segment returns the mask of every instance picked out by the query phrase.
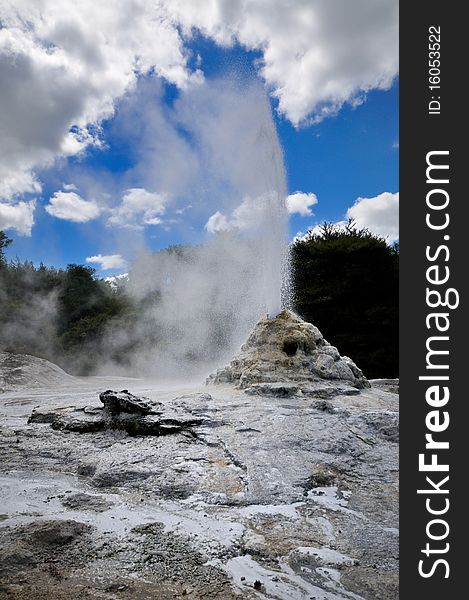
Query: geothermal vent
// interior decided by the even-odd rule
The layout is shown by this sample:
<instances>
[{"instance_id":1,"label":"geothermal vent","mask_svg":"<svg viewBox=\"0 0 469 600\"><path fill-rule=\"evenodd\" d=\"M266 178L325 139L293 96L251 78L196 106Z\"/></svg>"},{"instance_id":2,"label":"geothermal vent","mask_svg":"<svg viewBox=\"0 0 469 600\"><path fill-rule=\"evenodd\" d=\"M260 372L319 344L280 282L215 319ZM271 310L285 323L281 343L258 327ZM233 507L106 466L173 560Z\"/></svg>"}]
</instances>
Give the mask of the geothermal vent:
<instances>
[{"instance_id":1,"label":"geothermal vent","mask_svg":"<svg viewBox=\"0 0 469 600\"><path fill-rule=\"evenodd\" d=\"M264 383L293 382L298 383L317 382L323 380L338 380L357 388L369 387L368 382L361 371L349 357L341 357L336 347L329 344L315 326L306 322L289 310L284 310L274 318L266 318L259 321L241 349L228 366L207 377L207 383L233 383L244 390L254 384Z\"/></svg>"}]
</instances>

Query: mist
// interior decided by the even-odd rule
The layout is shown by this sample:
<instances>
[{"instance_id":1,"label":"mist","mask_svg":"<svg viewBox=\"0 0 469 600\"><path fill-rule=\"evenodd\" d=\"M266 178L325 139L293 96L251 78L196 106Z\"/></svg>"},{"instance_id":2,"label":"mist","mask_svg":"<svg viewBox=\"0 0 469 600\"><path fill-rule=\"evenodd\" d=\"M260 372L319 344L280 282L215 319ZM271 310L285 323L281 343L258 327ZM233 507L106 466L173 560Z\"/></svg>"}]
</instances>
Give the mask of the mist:
<instances>
[{"instance_id":1,"label":"mist","mask_svg":"<svg viewBox=\"0 0 469 600\"><path fill-rule=\"evenodd\" d=\"M228 359L240 346L255 323L266 314L274 315L289 303L289 286L287 241L286 182L282 151L277 135L268 98L261 85L226 79L205 83L181 94L168 115L158 103L145 110L146 119L142 119L134 99L120 113L127 132L131 126L140 134L139 162L127 176L129 180L137 174L145 189L158 190L169 198L161 226L171 226L181 241L179 247L152 253L143 249L132 262L126 290L139 306L138 321L132 332L132 371L149 375L174 377L195 373L202 375ZM113 331L108 344L118 347L129 342L128 333ZM144 86L138 93L139 102L148 104L154 90Z\"/></svg>"}]
</instances>

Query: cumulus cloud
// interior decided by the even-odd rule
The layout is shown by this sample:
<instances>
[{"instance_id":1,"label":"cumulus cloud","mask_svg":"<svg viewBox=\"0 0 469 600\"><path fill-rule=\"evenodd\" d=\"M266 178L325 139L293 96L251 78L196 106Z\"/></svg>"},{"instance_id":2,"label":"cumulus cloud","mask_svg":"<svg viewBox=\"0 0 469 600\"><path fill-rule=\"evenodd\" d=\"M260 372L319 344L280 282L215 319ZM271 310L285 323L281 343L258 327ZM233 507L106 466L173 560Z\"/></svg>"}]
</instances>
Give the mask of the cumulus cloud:
<instances>
[{"instance_id":1,"label":"cumulus cloud","mask_svg":"<svg viewBox=\"0 0 469 600\"><path fill-rule=\"evenodd\" d=\"M149 192L142 188L129 188L123 196L121 204L111 210L111 215L108 220L108 225L115 225L126 228L139 229L146 225L157 225L162 223L161 216L165 213L168 197L164 194Z\"/></svg>"},{"instance_id":2,"label":"cumulus cloud","mask_svg":"<svg viewBox=\"0 0 469 600\"><path fill-rule=\"evenodd\" d=\"M71 221L77 223L84 223L94 219L99 216L101 209L95 201L88 201L83 199L76 192L69 192L57 191L49 200L49 204L44 208L49 214L59 219Z\"/></svg>"},{"instance_id":3,"label":"cumulus cloud","mask_svg":"<svg viewBox=\"0 0 469 600\"><path fill-rule=\"evenodd\" d=\"M76 2L69 0L20 0L13 2L0 0L0 90L0 179L5 181L0 192L10 199L15 195L37 190L39 184L34 174L36 169L50 166L56 157L77 154L91 144L99 143L99 122L113 115L116 99L134 86L139 75L151 72L182 88L192 79L199 79L199 72L190 73L186 66L187 56L177 29L165 16L154 2L139 0L106 3L83 0Z\"/></svg>"},{"instance_id":4,"label":"cumulus cloud","mask_svg":"<svg viewBox=\"0 0 469 600\"><path fill-rule=\"evenodd\" d=\"M238 230L243 232L258 231L274 223L283 212L282 202L279 195L273 191L256 197L246 196L238 206L236 206L229 217L218 211L211 215L205 225L205 229L210 233L214 233L222 231Z\"/></svg>"},{"instance_id":5,"label":"cumulus cloud","mask_svg":"<svg viewBox=\"0 0 469 600\"><path fill-rule=\"evenodd\" d=\"M317 196L313 193L306 193L298 191L294 193L287 196L286 203L287 210L289 214L298 214L301 216L313 216L314 213L312 212L311 207L318 203Z\"/></svg>"},{"instance_id":6,"label":"cumulus cloud","mask_svg":"<svg viewBox=\"0 0 469 600\"><path fill-rule=\"evenodd\" d=\"M210 217L205 225L205 229L210 233L214 233L222 231L227 231L231 229L231 226L227 218L221 213L218 211L210 216Z\"/></svg>"},{"instance_id":7,"label":"cumulus cloud","mask_svg":"<svg viewBox=\"0 0 469 600\"><path fill-rule=\"evenodd\" d=\"M20 202L15 205L7 203L0 203L0 230L15 229L19 235L30 236L33 224L34 224L34 213L36 205L35 200L27 202Z\"/></svg>"},{"instance_id":8,"label":"cumulus cloud","mask_svg":"<svg viewBox=\"0 0 469 600\"><path fill-rule=\"evenodd\" d=\"M98 264L102 270L107 270L123 268L127 268L127 261L119 254L111 255L107 255L97 254L99 255L91 256L86 258L86 262L92 264Z\"/></svg>"},{"instance_id":9,"label":"cumulus cloud","mask_svg":"<svg viewBox=\"0 0 469 600\"><path fill-rule=\"evenodd\" d=\"M388 89L398 71L398 0L295 0L280 0L268 3L263 0L215 0L198 4L190 0L163 0L167 11L175 22L181 23L187 33L196 28L222 45L228 46L237 41L247 48L257 50L262 54L261 73L273 95L278 99L280 112L296 125L309 118L316 122L335 113L347 102L354 104L363 101L364 96L370 89Z\"/></svg>"},{"instance_id":10,"label":"cumulus cloud","mask_svg":"<svg viewBox=\"0 0 469 600\"><path fill-rule=\"evenodd\" d=\"M385 239L389 243L396 242L399 238L399 193L384 192L374 197L368 198L360 197L356 199L354 204L346 211L345 219L337 221L333 224L340 228L345 227L349 220L353 220L357 228L361 229L366 228L372 233ZM320 235L322 232L321 224L316 224L305 233L300 231L294 236L293 241L306 239L311 235Z\"/></svg>"},{"instance_id":11,"label":"cumulus cloud","mask_svg":"<svg viewBox=\"0 0 469 600\"><path fill-rule=\"evenodd\" d=\"M15 170L15 164L11 171L6 158L2 156L1 148L0 151L0 200L14 201L18 195L29 193L39 193L43 187L32 172L20 168ZM2 144L2 140L0 136L0 149ZM1 96L0 98L0 109L1 107ZM0 113L0 121L1 119L1 111Z\"/></svg>"},{"instance_id":12,"label":"cumulus cloud","mask_svg":"<svg viewBox=\"0 0 469 600\"><path fill-rule=\"evenodd\" d=\"M399 237L399 193L393 193L385 192L371 198L357 198L353 206L348 209L346 215L348 218L353 219L359 228L368 228L371 232L384 238L390 242L396 241Z\"/></svg>"},{"instance_id":13,"label":"cumulus cloud","mask_svg":"<svg viewBox=\"0 0 469 600\"><path fill-rule=\"evenodd\" d=\"M189 0L138 0L107 3L84 0L77 2L70 0L0 0L0 90L0 196L10 201L25 193L37 193L41 188L38 172L53 165L56 158L77 155L91 145L100 145L100 122L114 115L116 100L135 87L140 75L155 75L183 89L204 79L198 66L189 67L191 35L197 29L220 45L229 46L239 43L260 53L259 70L269 91L278 101L279 111L295 125L311 120L317 121L336 112L347 102L357 104L370 89L388 89L397 73L398 0L307 0L266 2L262 0L214 0L200 4Z\"/></svg>"}]
</instances>

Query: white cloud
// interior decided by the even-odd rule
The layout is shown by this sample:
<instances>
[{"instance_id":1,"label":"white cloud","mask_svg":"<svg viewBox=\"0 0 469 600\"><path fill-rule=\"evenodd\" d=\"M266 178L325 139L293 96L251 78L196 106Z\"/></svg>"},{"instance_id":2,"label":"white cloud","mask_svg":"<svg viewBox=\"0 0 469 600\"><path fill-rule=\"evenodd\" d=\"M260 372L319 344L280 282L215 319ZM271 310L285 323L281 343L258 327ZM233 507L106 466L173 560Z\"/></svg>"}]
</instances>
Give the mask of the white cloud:
<instances>
[{"instance_id":1,"label":"white cloud","mask_svg":"<svg viewBox=\"0 0 469 600\"><path fill-rule=\"evenodd\" d=\"M78 223L84 223L94 219L99 216L101 209L95 201L88 201L83 199L76 192L64 192L60 191L54 193L45 209L49 214L57 218Z\"/></svg>"},{"instance_id":2,"label":"white cloud","mask_svg":"<svg viewBox=\"0 0 469 600\"><path fill-rule=\"evenodd\" d=\"M396 75L398 63L398 0L284 0L268 3L264 0L215 0L199 3L188 0L118 0L108 3L91 0L15 0L0 0L0 149L0 196L11 202L20 194L40 192L39 170L51 167L57 158L76 155L91 145L100 145L100 122L114 114L116 100L134 88L140 75L154 73L182 89L202 80L201 72L188 67L189 45L194 27L221 45L230 46L237 42L262 54L259 69L268 89L278 101L280 112L296 125L311 119L316 121L335 113L346 102L358 104L369 89L388 89Z\"/></svg>"},{"instance_id":3,"label":"white cloud","mask_svg":"<svg viewBox=\"0 0 469 600\"><path fill-rule=\"evenodd\" d=\"M399 193L393 193L385 192L375 197L369 198L357 198L353 206L347 210L346 217L354 220L359 228L368 228L371 232L384 238L389 242L396 241L399 237Z\"/></svg>"},{"instance_id":4,"label":"white cloud","mask_svg":"<svg viewBox=\"0 0 469 600\"><path fill-rule=\"evenodd\" d=\"M86 262L92 264L98 264L102 270L106 270L123 268L127 268L127 262L120 254L114 255L105 255L100 254L93 256L86 258Z\"/></svg>"},{"instance_id":5,"label":"white cloud","mask_svg":"<svg viewBox=\"0 0 469 600\"><path fill-rule=\"evenodd\" d=\"M108 224L128 228L139 229L146 225L157 225L162 223L160 216L165 213L168 197L164 194L149 192L142 188L131 188L126 191L123 197L120 205L111 210L111 215L108 220Z\"/></svg>"},{"instance_id":6,"label":"white cloud","mask_svg":"<svg viewBox=\"0 0 469 600\"><path fill-rule=\"evenodd\" d=\"M227 231L231 229L231 226L226 217L221 212L217 211L217 212L210 216L210 217L205 225L205 229L210 233L214 233L222 231Z\"/></svg>"},{"instance_id":7,"label":"white cloud","mask_svg":"<svg viewBox=\"0 0 469 600\"><path fill-rule=\"evenodd\" d=\"M187 55L176 27L168 20L155 3L148 0L118 0L109 4L92 0L41 0L17 0L13 2L0 0L0 90L0 180L6 180L0 191L7 198L38 189L34 171L50 166L57 157L77 154L91 144L99 143L99 123L104 118L112 116L116 100L135 85L139 75L153 72L182 88L191 80L200 80L200 73L190 73L186 66Z\"/></svg>"},{"instance_id":8,"label":"white cloud","mask_svg":"<svg viewBox=\"0 0 469 600\"><path fill-rule=\"evenodd\" d=\"M15 229L19 235L30 236L33 224L34 224L34 211L37 203L33 200L28 202L20 202L15 205L7 203L0 203L0 230Z\"/></svg>"},{"instance_id":9,"label":"white cloud","mask_svg":"<svg viewBox=\"0 0 469 600\"><path fill-rule=\"evenodd\" d=\"M210 233L233 230L245 231L260 230L265 227L274 226L278 221L275 216L284 211L280 197L275 192L270 192L259 196L253 197L247 196L243 200L232 212L229 218L219 211L211 215L204 227Z\"/></svg>"},{"instance_id":10,"label":"white cloud","mask_svg":"<svg viewBox=\"0 0 469 600\"><path fill-rule=\"evenodd\" d=\"M310 208L318 202L317 197L314 193L306 193L298 191L294 193L287 196L286 203L287 210L289 214L298 214L302 216L313 216L314 214Z\"/></svg>"},{"instance_id":11,"label":"white cloud","mask_svg":"<svg viewBox=\"0 0 469 600\"><path fill-rule=\"evenodd\" d=\"M7 158L2 157L2 153L1 149L2 141L0 136L0 162L0 177L0 200L13 201L19 195L27 193L37 193L41 192L42 186L34 174L26 170L17 169L13 166L11 171ZM0 109L1 107L1 95L0 97ZM0 118L1 121L1 113Z\"/></svg>"},{"instance_id":12,"label":"white cloud","mask_svg":"<svg viewBox=\"0 0 469 600\"><path fill-rule=\"evenodd\" d=\"M174 21L182 24L188 33L194 26L221 44L229 46L237 40L245 47L262 51L261 72L272 94L279 100L279 109L295 126L309 117L316 121L335 113L347 102L355 105L363 101L364 94L372 89L388 89L398 71L398 0L306 0L277 0L269 3L264 0L215 0L198 4L192 0L163 0L167 11Z\"/></svg>"},{"instance_id":13,"label":"white cloud","mask_svg":"<svg viewBox=\"0 0 469 600\"><path fill-rule=\"evenodd\" d=\"M357 198L353 206L347 209L346 214L346 219L337 221L333 223L336 227L342 228L345 227L351 218L355 223L355 226L359 229L367 228L372 233L383 238L389 243L399 240L399 193L393 193L385 192L374 197L368 198ZM322 231L322 225L317 223L305 233L300 231L294 236L293 241L303 240L307 239L312 235L321 235Z\"/></svg>"}]
</instances>

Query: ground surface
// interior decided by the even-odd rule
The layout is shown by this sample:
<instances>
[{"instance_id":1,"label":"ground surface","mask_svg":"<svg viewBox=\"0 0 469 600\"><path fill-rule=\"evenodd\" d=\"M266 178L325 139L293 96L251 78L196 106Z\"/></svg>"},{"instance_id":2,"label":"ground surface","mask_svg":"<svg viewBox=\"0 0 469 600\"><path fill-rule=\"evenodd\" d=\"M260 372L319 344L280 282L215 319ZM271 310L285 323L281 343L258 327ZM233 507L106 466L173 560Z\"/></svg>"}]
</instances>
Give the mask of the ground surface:
<instances>
[{"instance_id":1,"label":"ground surface","mask_svg":"<svg viewBox=\"0 0 469 600\"><path fill-rule=\"evenodd\" d=\"M398 482L398 399L394 386L382 381L354 395L340 395L330 398L251 395L228 386L164 386L141 380L74 378L39 360L0 355L0 598L11 599L209 599L254 598L290 600L383 600L398 599ZM27 423L34 408L53 415L70 406L78 416L88 414L83 408L100 406L97 393L109 388L130 390L164 403L171 414L196 418L200 424L169 435L132 437L121 431L82 433L53 429L49 423Z\"/></svg>"}]
</instances>

